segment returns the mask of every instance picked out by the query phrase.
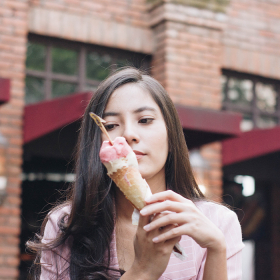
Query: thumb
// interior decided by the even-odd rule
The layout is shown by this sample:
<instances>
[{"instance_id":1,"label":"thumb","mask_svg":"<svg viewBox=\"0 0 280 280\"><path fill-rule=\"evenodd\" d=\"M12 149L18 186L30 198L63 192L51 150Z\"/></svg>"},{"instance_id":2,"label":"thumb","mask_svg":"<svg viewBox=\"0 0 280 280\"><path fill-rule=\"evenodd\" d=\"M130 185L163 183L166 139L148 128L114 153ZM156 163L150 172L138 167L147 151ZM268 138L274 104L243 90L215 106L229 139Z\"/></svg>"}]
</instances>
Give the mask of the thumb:
<instances>
[{"instance_id":1,"label":"thumb","mask_svg":"<svg viewBox=\"0 0 280 280\"><path fill-rule=\"evenodd\" d=\"M143 216L139 213L140 216L138 226L139 227L143 228L143 227L149 223L150 223L151 217L152 216Z\"/></svg>"}]
</instances>

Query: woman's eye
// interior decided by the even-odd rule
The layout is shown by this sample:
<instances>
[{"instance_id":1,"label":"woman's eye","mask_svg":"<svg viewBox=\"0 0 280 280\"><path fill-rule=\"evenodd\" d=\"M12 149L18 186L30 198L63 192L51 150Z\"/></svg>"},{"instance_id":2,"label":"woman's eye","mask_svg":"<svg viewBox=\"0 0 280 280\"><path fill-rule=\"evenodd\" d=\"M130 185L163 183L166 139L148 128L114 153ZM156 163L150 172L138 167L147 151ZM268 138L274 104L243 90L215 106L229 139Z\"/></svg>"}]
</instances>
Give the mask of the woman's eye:
<instances>
[{"instance_id":1,"label":"woman's eye","mask_svg":"<svg viewBox=\"0 0 280 280\"><path fill-rule=\"evenodd\" d=\"M107 124L109 125L104 125L105 129L108 131L109 131L115 128L116 124Z\"/></svg>"},{"instance_id":2,"label":"woman's eye","mask_svg":"<svg viewBox=\"0 0 280 280\"><path fill-rule=\"evenodd\" d=\"M144 118L139 121L139 122L145 124L151 123L153 120L153 118Z\"/></svg>"}]
</instances>

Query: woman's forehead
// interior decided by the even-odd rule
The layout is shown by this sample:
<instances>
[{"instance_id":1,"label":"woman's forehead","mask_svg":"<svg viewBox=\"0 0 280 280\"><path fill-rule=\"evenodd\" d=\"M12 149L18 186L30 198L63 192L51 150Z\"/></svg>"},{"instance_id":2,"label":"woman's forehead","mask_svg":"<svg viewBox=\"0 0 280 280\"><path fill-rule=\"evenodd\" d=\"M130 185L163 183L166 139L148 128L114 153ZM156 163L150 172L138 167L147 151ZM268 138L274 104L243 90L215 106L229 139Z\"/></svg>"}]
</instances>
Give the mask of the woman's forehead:
<instances>
[{"instance_id":1,"label":"woman's forehead","mask_svg":"<svg viewBox=\"0 0 280 280\"><path fill-rule=\"evenodd\" d=\"M107 111L116 110L120 111L124 110L129 111L134 111L138 109L143 107L152 108L156 111L160 110L157 104L152 97L150 93L146 90L137 85L133 84L125 84L114 91L109 100L105 109L105 113Z\"/></svg>"}]
</instances>

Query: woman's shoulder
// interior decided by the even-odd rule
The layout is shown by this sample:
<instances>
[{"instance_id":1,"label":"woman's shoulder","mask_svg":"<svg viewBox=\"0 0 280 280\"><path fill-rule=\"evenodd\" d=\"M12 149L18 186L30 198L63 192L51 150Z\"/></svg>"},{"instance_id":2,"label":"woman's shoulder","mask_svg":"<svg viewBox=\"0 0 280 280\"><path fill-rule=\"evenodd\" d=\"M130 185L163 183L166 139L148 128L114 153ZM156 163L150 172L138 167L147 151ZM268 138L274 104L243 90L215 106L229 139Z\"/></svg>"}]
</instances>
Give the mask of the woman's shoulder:
<instances>
[{"instance_id":1,"label":"woman's shoulder","mask_svg":"<svg viewBox=\"0 0 280 280\"><path fill-rule=\"evenodd\" d=\"M228 257L233 255L242 249L244 246L242 242L242 235L240 223L235 212L223 205L218 203L204 200L195 202L196 207L210 220L222 231L225 237L227 245L227 255Z\"/></svg>"},{"instance_id":2,"label":"woman's shoulder","mask_svg":"<svg viewBox=\"0 0 280 280\"><path fill-rule=\"evenodd\" d=\"M196 202L195 203L196 207L210 220L217 226L221 229L225 227L225 225L233 223L235 226L240 228L240 224L237 217L236 213L225 206L219 203L205 200L201 200Z\"/></svg>"},{"instance_id":3,"label":"woman's shoulder","mask_svg":"<svg viewBox=\"0 0 280 280\"><path fill-rule=\"evenodd\" d=\"M65 202L53 208L48 214L48 218L57 219L61 218L59 217L62 216L69 215L71 210L71 206L70 202Z\"/></svg>"},{"instance_id":4,"label":"woman's shoulder","mask_svg":"<svg viewBox=\"0 0 280 280\"><path fill-rule=\"evenodd\" d=\"M41 270L40 279L70 279L68 270L71 256L71 251L72 239L68 237L66 241L59 241L62 231L60 230L60 226L62 219L67 219L70 213L71 208L69 203L64 203L57 206L50 211L47 216L45 220L45 225L44 230L43 237L41 241L45 247L41 246L40 260Z\"/></svg>"},{"instance_id":5,"label":"woman's shoulder","mask_svg":"<svg viewBox=\"0 0 280 280\"><path fill-rule=\"evenodd\" d=\"M62 219L67 219L69 215L71 210L71 206L70 203L67 202L57 206L51 210L48 214L46 218L46 224L44 230L44 239L52 239L57 236L57 235L60 230L60 229L59 225Z\"/></svg>"}]
</instances>

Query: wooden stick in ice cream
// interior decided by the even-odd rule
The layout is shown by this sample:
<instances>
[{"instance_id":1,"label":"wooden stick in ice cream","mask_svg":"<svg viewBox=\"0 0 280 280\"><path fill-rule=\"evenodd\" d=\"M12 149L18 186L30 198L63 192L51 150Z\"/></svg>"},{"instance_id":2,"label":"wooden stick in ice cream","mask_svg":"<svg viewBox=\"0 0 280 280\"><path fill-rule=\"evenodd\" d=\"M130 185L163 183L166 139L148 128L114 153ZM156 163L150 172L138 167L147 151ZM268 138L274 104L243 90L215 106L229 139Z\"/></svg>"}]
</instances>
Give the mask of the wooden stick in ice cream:
<instances>
[{"instance_id":1,"label":"wooden stick in ice cream","mask_svg":"<svg viewBox=\"0 0 280 280\"><path fill-rule=\"evenodd\" d=\"M113 144L113 142L110 137L108 133L103 124L104 123L105 123L107 122L100 117L92 112L89 113L89 114L95 122L100 128L104 134L105 134L109 141L112 146Z\"/></svg>"}]
</instances>

